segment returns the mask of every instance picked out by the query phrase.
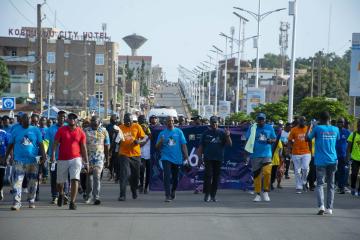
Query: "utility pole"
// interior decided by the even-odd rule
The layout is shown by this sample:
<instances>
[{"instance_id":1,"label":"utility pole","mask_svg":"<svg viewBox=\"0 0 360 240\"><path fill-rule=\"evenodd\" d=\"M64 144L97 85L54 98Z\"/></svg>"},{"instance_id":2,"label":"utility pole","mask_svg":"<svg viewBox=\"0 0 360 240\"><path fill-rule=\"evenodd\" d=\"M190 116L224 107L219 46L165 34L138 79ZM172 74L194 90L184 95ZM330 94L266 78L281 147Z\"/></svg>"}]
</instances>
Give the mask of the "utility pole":
<instances>
[{"instance_id":1,"label":"utility pole","mask_svg":"<svg viewBox=\"0 0 360 240\"><path fill-rule=\"evenodd\" d=\"M38 46L37 53L37 60L38 64L37 71L36 98L37 102L39 105L40 109L40 113L42 113L43 109L43 64L42 57L43 59L42 46L42 32L41 21L42 23L41 14L41 8L42 4L37 4L37 48Z\"/></svg>"},{"instance_id":2,"label":"utility pole","mask_svg":"<svg viewBox=\"0 0 360 240\"><path fill-rule=\"evenodd\" d=\"M321 60L322 52L320 51L318 55L318 97L321 97L322 95L322 89L321 74L321 70L322 66L320 65L322 65Z\"/></svg>"},{"instance_id":3,"label":"utility pole","mask_svg":"<svg viewBox=\"0 0 360 240\"><path fill-rule=\"evenodd\" d=\"M315 58L312 58L312 62L311 75L311 98L313 97L314 83L314 68Z\"/></svg>"},{"instance_id":4,"label":"utility pole","mask_svg":"<svg viewBox=\"0 0 360 240\"><path fill-rule=\"evenodd\" d=\"M87 77L87 47L86 36L84 36L84 45L83 43L84 51L84 63L83 76L84 88L83 105L86 117L88 116L87 105L88 88L87 87L88 82Z\"/></svg>"},{"instance_id":5,"label":"utility pole","mask_svg":"<svg viewBox=\"0 0 360 240\"><path fill-rule=\"evenodd\" d=\"M51 64L49 68L49 72L48 77L49 75L48 84L48 108L47 106L48 110L48 115L47 113L48 120L50 117L50 108L51 100L50 102L51 94L51 90L52 78L53 74L51 70Z\"/></svg>"}]
</instances>

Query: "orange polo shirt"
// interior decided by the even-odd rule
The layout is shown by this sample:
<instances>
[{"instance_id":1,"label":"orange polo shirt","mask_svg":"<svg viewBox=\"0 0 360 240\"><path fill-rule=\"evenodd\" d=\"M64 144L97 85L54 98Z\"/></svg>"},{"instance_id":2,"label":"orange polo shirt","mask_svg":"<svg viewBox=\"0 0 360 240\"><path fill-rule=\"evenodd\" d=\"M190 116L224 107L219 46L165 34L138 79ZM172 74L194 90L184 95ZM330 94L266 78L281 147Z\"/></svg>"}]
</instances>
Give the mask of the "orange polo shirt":
<instances>
[{"instance_id":1,"label":"orange polo shirt","mask_svg":"<svg viewBox=\"0 0 360 240\"><path fill-rule=\"evenodd\" d=\"M305 140L305 138L308 128L306 125L304 128L296 127L292 128L288 137L288 141L293 143L292 146L292 153L293 155L297 155L310 154L309 142Z\"/></svg>"}]
</instances>

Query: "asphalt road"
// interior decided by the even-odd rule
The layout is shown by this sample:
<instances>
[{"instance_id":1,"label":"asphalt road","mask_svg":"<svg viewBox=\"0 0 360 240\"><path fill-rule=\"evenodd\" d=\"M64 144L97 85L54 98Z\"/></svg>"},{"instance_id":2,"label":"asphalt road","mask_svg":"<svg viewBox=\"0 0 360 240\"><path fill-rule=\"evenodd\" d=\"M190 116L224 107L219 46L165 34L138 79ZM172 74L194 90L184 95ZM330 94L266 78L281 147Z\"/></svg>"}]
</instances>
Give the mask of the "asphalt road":
<instances>
[{"instance_id":1,"label":"asphalt road","mask_svg":"<svg viewBox=\"0 0 360 240\"><path fill-rule=\"evenodd\" d=\"M177 113L185 115L185 108L181 99L181 97L178 86L171 86L167 87L163 84L160 89L155 93L155 105L170 107L176 109Z\"/></svg>"},{"instance_id":2,"label":"asphalt road","mask_svg":"<svg viewBox=\"0 0 360 240\"><path fill-rule=\"evenodd\" d=\"M78 197L78 210L74 211L68 210L66 206L60 208L50 204L50 190L49 185L41 185L41 198L34 209L28 209L26 202L19 212L10 211L11 202L8 187L5 188L5 200L0 203L0 239L9 240L32 239L36 240L83 239L89 240L128 239L138 240L143 239L162 240L207 239L265 239L269 240L276 239L302 240L323 239L330 240L360 239L360 198L349 195L336 195L333 215L317 216L316 200L314 191L299 195L295 194L293 187L293 179L285 181L285 188L270 193L271 203L252 203L253 195L239 190L220 190L218 194L219 202L206 203L202 201L203 196L188 191L178 193L175 201L165 204L163 192L151 192L147 195L141 195L135 200L129 199L125 202L118 202L119 186L111 182L104 182L102 192L102 202L101 206L85 205L82 201L81 196Z\"/></svg>"}]
</instances>

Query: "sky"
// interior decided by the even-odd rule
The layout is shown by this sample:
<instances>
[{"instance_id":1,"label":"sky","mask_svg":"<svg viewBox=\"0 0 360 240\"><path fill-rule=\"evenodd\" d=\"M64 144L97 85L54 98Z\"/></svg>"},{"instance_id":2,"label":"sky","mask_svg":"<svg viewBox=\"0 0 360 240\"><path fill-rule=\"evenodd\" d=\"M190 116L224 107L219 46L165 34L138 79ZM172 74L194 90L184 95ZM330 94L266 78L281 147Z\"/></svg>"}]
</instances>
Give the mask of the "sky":
<instances>
[{"instance_id":1,"label":"sky","mask_svg":"<svg viewBox=\"0 0 360 240\"><path fill-rule=\"evenodd\" d=\"M138 50L138 55L148 55L153 56L153 65L160 64L166 74L167 81L177 81L179 65L192 69L201 62L208 60L207 55L215 55L209 51L214 44L221 49L225 50L225 39L218 34L222 32L229 35L231 26L235 26L235 37L238 38L239 19L232 13L234 5L257 13L258 5L258 0L93 0L47 0L42 9L46 17L42 25L49 27L54 26L54 11L57 16L57 28L63 30L100 32L102 23L107 23L107 33L111 36L111 40L119 43L119 55L131 55L131 50L121 38L134 33L143 36L149 40ZM297 0L298 13L296 20L296 40L295 49L296 57L308 57L320 50L332 52L342 55L351 45L351 33L360 31L360 0ZM0 36L8 36L8 28L20 28L24 26L36 26L36 4L43 2L35 0L0 0ZM280 21L290 22L288 55L290 55L293 17L288 15L288 9L269 15L260 22L260 57L269 52L279 54L280 50L278 42ZM261 13L281 8L288 8L288 0L261 0ZM257 22L248 13L236 11L249 20L245 28L245 37L257 35ZM245 46L245 59L252 59L256 57L256 51L253 47L253 41L248 41ZM331 10L331 20L329 25L330 8Z\"/></svg>"}]
</instances>

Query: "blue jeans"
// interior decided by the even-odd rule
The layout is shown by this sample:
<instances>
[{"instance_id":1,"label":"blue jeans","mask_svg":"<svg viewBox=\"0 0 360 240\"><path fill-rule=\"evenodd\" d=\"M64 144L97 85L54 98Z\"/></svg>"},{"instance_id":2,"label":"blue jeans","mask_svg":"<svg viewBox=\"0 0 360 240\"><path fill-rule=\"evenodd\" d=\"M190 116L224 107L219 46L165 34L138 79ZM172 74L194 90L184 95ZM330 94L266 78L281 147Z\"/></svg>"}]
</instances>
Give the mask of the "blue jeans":
<instances>
[{"instance_id":1,"label":"blue jeans","mask_svg":"<svg viewBox=\"0 0 360 240\"><path fill-rule=\"evenodd\" d=\"M317 197L318 207L324 206L324 190L323 191L324 183L324 177L327 184L327 191L326 206L325 206L328 210L333 208L334 197L335 187L335 174L337 167L336 163L331 165L321 166L316 166L316 172L317 182L316 191Z\"/></svg>"},{"instance_id":2,"label":"blue jeans","mask_svg":"<svg viewBox=\"0 0 360 240\"><path fill-rule=\"evenodd\" d=\"M24 163L17 161L15 161L14 168L13 190L14 200L14 204L21 204L22 186L23 181L25 177L27 178L28 182L28 201L32 203L36 202L35 201L36 192L38 181L37 183L38 169L38 164L36 163Z\"/></svg>"},{"instance_id":3,"label":"blue jeans","mask_svg":"<svg viewBox=\"0 0 360 240\"><path fill-rule=\"evenodd\" d=\"M179 165L177 165L169 161L165 160L162 161L162 162L164 174L164 185L165 195L166 197L170 197L171 192L175 191L177 187L178 183L178 177L179 169Z\"/></svg>"}]
</instances>

